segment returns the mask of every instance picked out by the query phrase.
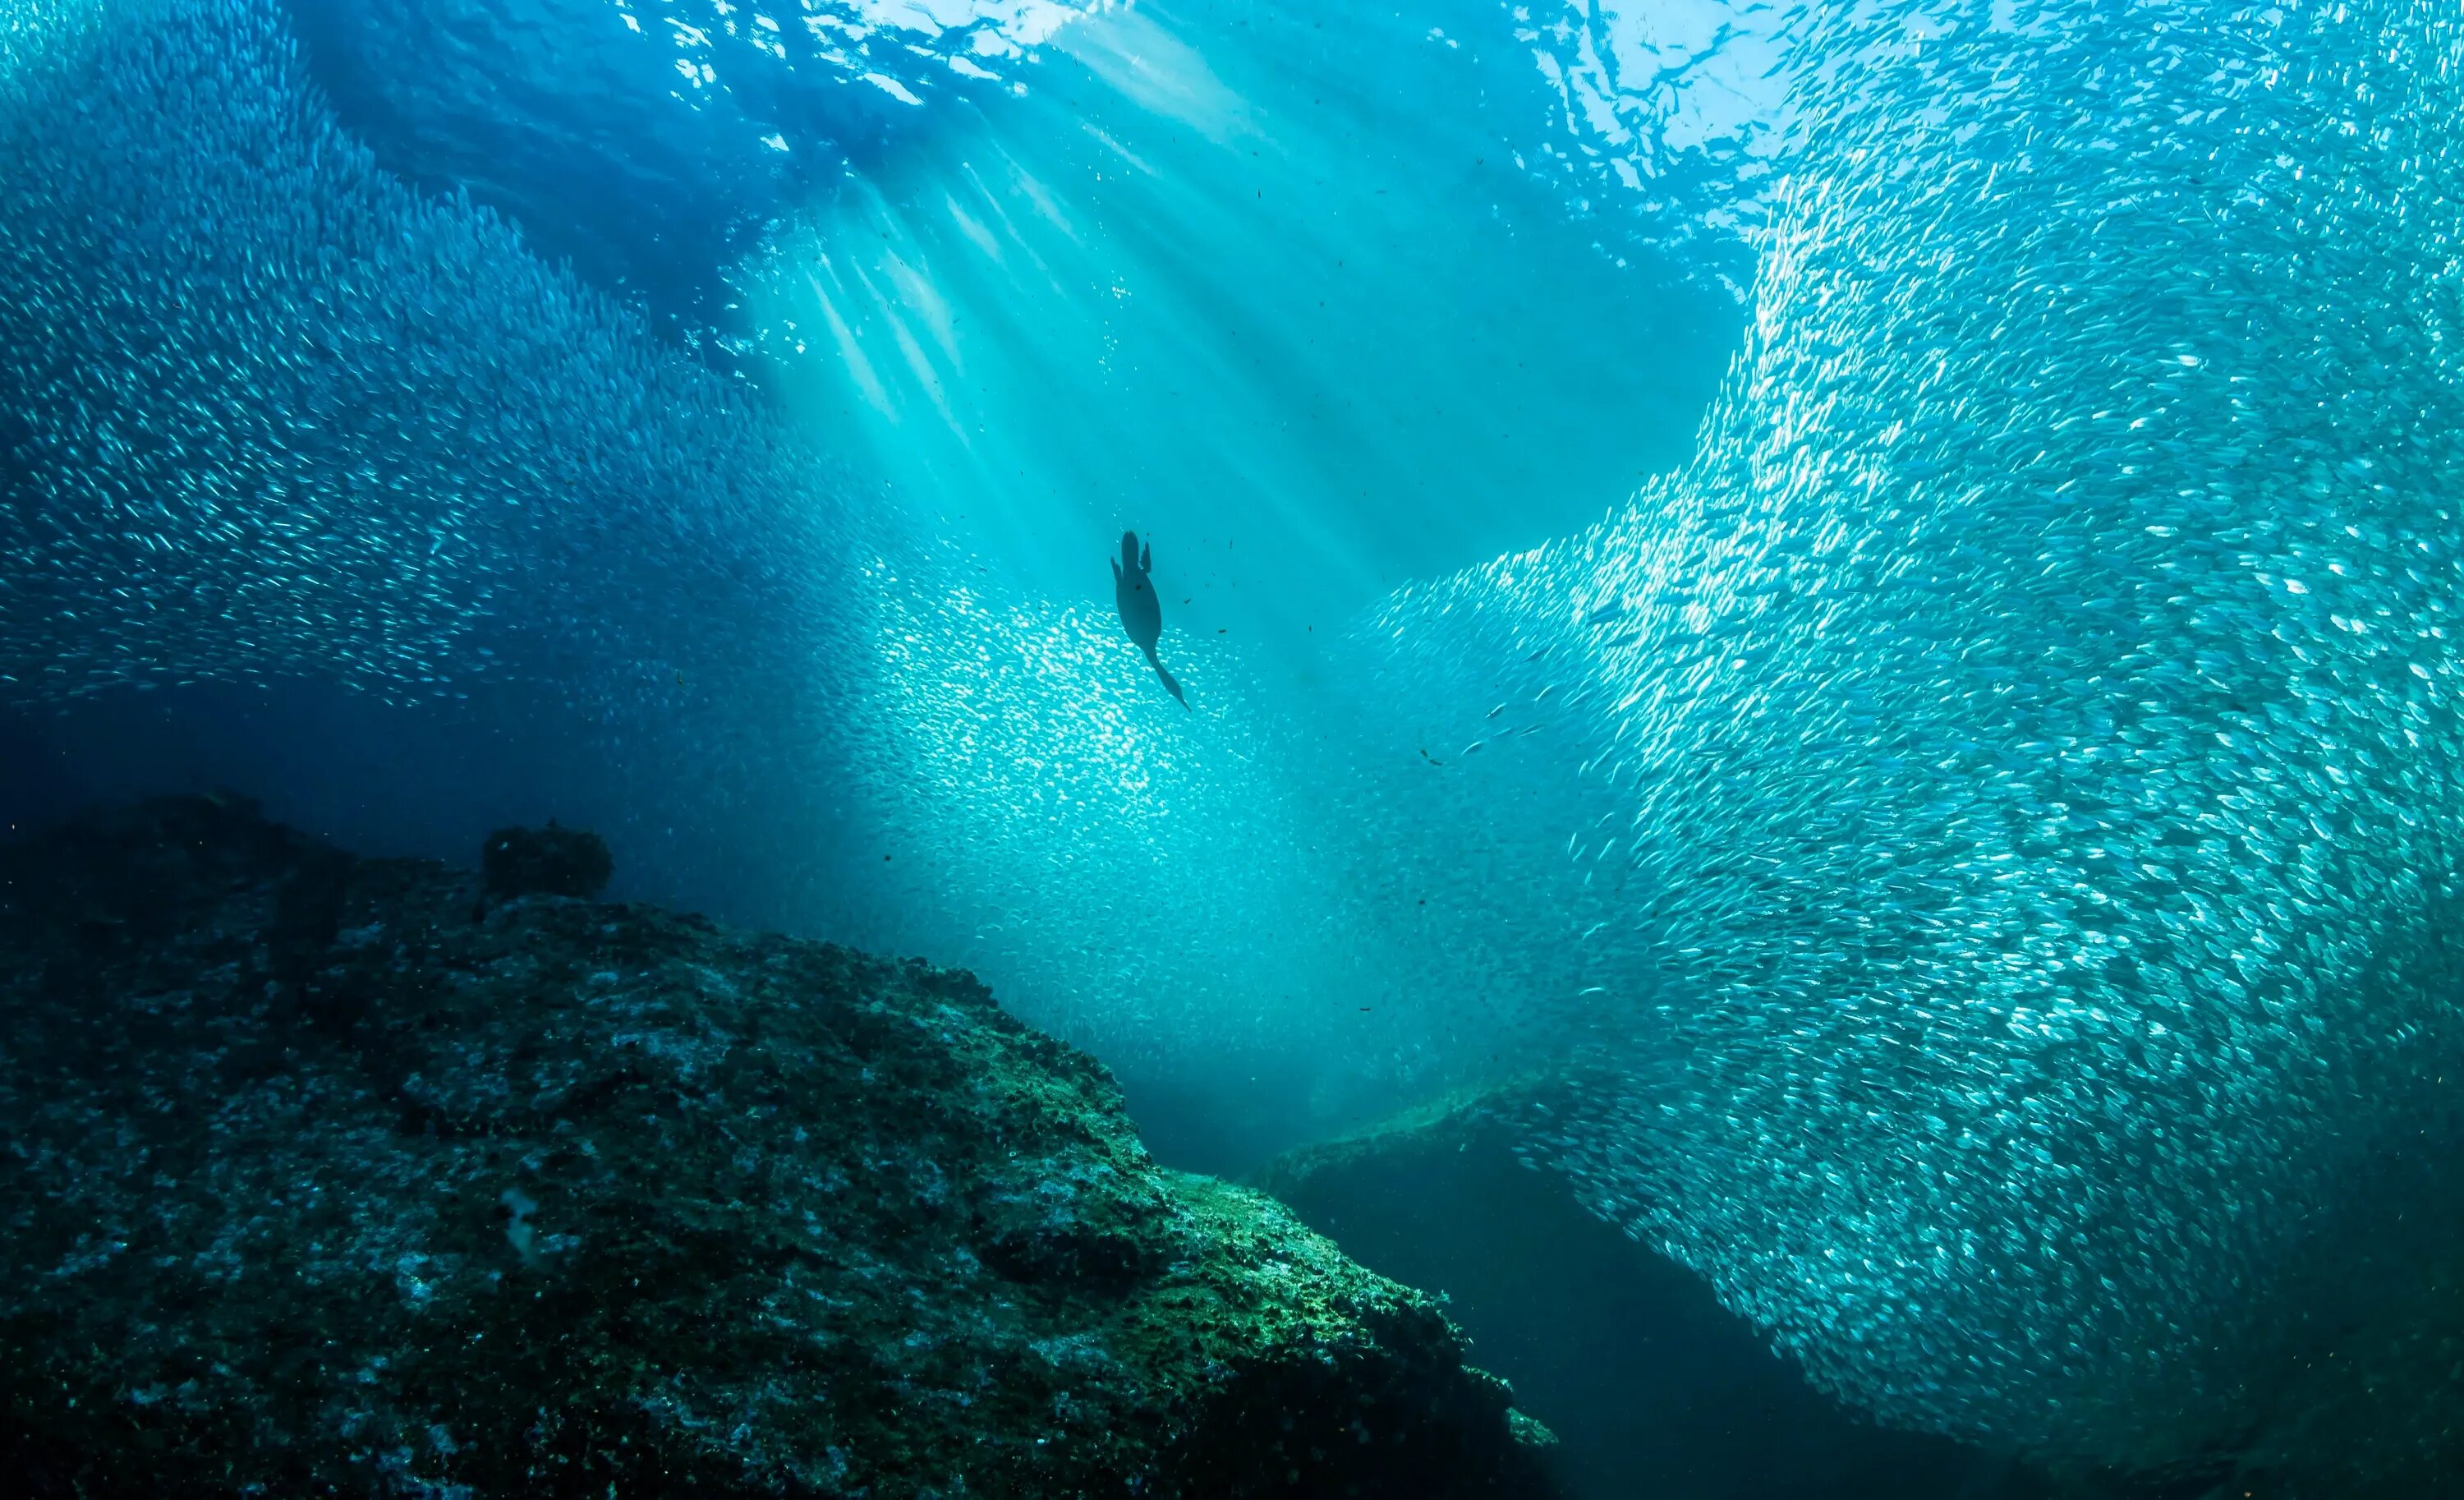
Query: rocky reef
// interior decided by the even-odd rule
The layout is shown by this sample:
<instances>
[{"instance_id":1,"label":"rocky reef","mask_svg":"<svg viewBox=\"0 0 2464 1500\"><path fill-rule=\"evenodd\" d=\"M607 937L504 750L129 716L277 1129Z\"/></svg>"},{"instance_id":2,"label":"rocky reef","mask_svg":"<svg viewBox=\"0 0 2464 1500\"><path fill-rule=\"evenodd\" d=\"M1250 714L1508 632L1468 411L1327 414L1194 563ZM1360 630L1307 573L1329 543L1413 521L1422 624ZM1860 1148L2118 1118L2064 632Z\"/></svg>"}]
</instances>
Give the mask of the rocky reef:
<instances>
[{"instance_id":1,"label":"rocky reef","mask_svg":"<svg viewBox=\"0 0 2464 1500\"><path fill-rule=\"evenodd\" d=\"M1346 1136L1288 1151L1255 1175L1257 1183L1365 1266L1447 1298L1446 1308L1531 1411L1564 1437L1553 1467L1571 1500L1631 1500L1637 1475L1650 1475L1653 1500L1754 1500L1814 1494L1828 1500L2402 1500L2457 1492L2464 1420L2464 1207L2450 1188L2454 1141L2464 1140L2464 1100L2417 1114L2418 1140L2383 1153L2376 1168L2394 1185L2367 1218L2341 1224L2305 1247L2277 1315L2310 1357L2276 1379L2250 1382L2237 1442L2177 1463L2134 1471L2092 1463L2060 1463L1871 1423L1812 1386L1799 1364L1774 1351L1767 1335L1721 1306L1703 1278L1584 1207L1567 1179L1536 1165L1533 1143L1558 1133L1580 1090L1573 1080L1543 1071L1438 1099Z\"/></svg>"},{"instance_id":2,"label":"rocky reef","mask_svg":"<svg viewBox=\"0 0 2464 1500\"><path fill-rule=\"evenodd\" d=\"M1575 1500L1629 1500L1644 1474L1654 1500L1762 1500L1776 1495L1837 1500L2122 1500L2125 1490L2089 1480L2057 1479L2012 1459L1937 1437L1876 1427L1823 1396L1750 1325L1723 1308L1702 1279L1583 1207L1564 1178L1524 1165L1529 1143L1570 1108L1570 1084L1545 1072L1431 1102L1347 1136L1298 1149L1268 1164L1258 1180L1310 1225L1377 1270L1450 1295L1449 1312L1508 1377L1530 1410L1564 1435L1558 1472ZM2128 1491L2132 1500L2161 1500L2153 1491Z\"/></svg>"},{"instance_id":3,"label":"rocky reef","mask_svg":"<svg viewBox=\"0 0 2464 1500\"><path fill-rule=\"evenodd\" d=\"M968 975L523 887L596 888L587 845L515 840L551 858L492 859L487 880L427 862L353 858L225 798L175 798L98 814L0 845L0 1467L26 1495L813 1496L1514 1496L1552 1494L1541 1429L1513 1411L1504 1383L1464 1366L1463 1339L1428 1297L1362 1269L1262 1195L1157 1167L1138 1142L1101 1067L1007 1016Z\"/></svg>"}]
</instances>

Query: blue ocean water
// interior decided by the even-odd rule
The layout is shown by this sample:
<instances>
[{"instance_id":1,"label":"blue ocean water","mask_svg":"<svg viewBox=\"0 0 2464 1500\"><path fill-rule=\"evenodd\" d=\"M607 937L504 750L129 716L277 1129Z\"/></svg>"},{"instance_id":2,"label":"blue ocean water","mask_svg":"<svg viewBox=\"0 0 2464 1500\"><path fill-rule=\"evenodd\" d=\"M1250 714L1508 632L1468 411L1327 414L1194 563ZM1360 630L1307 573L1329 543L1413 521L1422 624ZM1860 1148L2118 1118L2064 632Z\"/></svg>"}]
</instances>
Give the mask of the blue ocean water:
<instances>
[{"instance_id":1,"label":"blue ocean water","mask_svg":"<svg viewBox=\"0 0 2464 1500\"><path fill-rule=\"evenodd\" d=\"M2451 923L2457 871L2455 237L2458 18L2416 0L2000 0L1353 5L682 0L0 0L0 815L32 823L83 798L228 784L353 848L466 857L487 827L555 816L609 837L623 893L976 969L1010 1007L1112 1066L1164 1147L1227 1171L1447 1092L1549 1072L1573 1101L1529 1133L1531 1164L1703 1283L1846 1407L2072 1465L2194 1473L2225 1452L2301 1475L2361 1450L2386 1493L2450 1474L2464 1339L2450 1318L2453 1085L2464 1072ZM1151 548L1176 703L1121 631L1107 564L1126 528ZM2339 1271L2359 1243L2391 1246L2365 1293ZM2314 1375L2340 1344L2355 1384Z\"/></svg>"}]
</instances>

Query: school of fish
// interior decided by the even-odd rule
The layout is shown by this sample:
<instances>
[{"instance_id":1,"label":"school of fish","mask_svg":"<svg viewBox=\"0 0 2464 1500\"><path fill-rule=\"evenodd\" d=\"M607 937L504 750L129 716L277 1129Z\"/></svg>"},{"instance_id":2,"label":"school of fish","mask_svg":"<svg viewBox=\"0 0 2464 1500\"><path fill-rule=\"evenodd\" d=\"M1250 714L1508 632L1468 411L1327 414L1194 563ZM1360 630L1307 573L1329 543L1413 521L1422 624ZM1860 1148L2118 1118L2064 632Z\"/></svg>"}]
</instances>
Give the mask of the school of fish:
<instances>
[{"instance_id":1,"label":"school of fish","mask_svg":"<svg viewBox=\"0 0 2464 1500\"><path fill-rule=\"evenodd\" d=\"M1747 341L1689 464L1592 533L1396 598L1373 629L1398 645L1397 682L1426 695L1485 655L1586 697L1586 770L1612 807L1572 829L1572 853L1628 886L1610 933L1627 1018L1585 1114L1545 1143L1598 1207L1698 1269L1831 1388L1887 1418L2092 1461L2159 1467L2234 1444L2278 1380L2340 1349L2286 1308L2322 1280L2321 1243L2372 1222L2399 1157L2464 1071L2453 929L2464 799L2458 641L2457 150L2464 29L2452 10L2417 4L1889 4L1799 11L1788 132ZM2456 1330L2409 1327L2375 1349L2340 1346L2397 1426L2363 1444L2389 1465L2453 1451L2435 1392L2455 1390Z\"/></svg>"},{"instance_id":2,"label":"school of fish","mask_svg":"<svg viewBox=\"0 0 2464 1500\"><path fill-rule=\"evenodd\" d=\"M815 672L816 658L860 663L885 544L827 457L755 409L743 389L654 337L640 315L528 249L518 229L461 195L412 190L341 129L312 85L282 9L260 0L42 0L0 11L0 693L54 707L100 692L314 679L348 683L387 698L532 717L541 696L577 720L608 724L642 765L727 786L787 756L825 756L857 728L851 674ZM677 730L675 703L683 688L766 710L716 737ZM679 623L678 598L732 601Z\"/></svg>"}]
</instances>

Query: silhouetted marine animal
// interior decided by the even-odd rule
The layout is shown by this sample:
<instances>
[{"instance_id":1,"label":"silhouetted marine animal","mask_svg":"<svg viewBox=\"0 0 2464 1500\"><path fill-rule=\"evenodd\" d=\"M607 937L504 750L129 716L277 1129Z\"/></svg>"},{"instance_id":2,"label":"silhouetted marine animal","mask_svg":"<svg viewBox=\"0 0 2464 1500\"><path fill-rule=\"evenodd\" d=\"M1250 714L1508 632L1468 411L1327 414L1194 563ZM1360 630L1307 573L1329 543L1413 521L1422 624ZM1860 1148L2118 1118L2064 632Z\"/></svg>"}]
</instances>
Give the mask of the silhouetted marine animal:
<instances>
[{"instance_id":1,"label":"silhouetted marine animal","mask_svg":"<svg viewBox=\"0 0 2464 1500\"><path fill-rule=\"evenodd\" d=\"M1189 706L1178 683L1161 664L1155 651L1161 629L1160 603L1151 582L1151 549L1141 549L1134 531L1125 531L1121 544L1121 557L1112 563L1116 584L1116 602L1119 615L1130 638L1138 646L1168 691L1186 710Z\"/></svg>"}]
</instances>

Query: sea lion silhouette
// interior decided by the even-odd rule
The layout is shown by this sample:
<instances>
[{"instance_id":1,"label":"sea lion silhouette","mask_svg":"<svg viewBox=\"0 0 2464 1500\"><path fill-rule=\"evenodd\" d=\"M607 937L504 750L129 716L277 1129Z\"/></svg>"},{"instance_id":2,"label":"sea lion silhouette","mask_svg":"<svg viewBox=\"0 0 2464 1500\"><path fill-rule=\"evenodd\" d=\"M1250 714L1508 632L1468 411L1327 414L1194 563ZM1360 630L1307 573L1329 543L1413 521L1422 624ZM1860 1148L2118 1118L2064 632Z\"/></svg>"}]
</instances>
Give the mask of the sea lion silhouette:
<instances>
[{"instance_id":1,"label":"sea lion silhouette","mask_svg":"<svg viewBox=\"0 0 2464 1500\"><path fill-rule=\"evenodd\" d=\"M1140 649L1167 690L1186 709L1190 708L1178 683L1161 664L1155 652L1161 630L1160 603L1151 580L1151 548L1142 549L1133 531L1125 531L1121 543L1121 557L1111 562L1116 584L1116 606L1125 629L1133 643Z\"/></svg>"}]
</instances>

